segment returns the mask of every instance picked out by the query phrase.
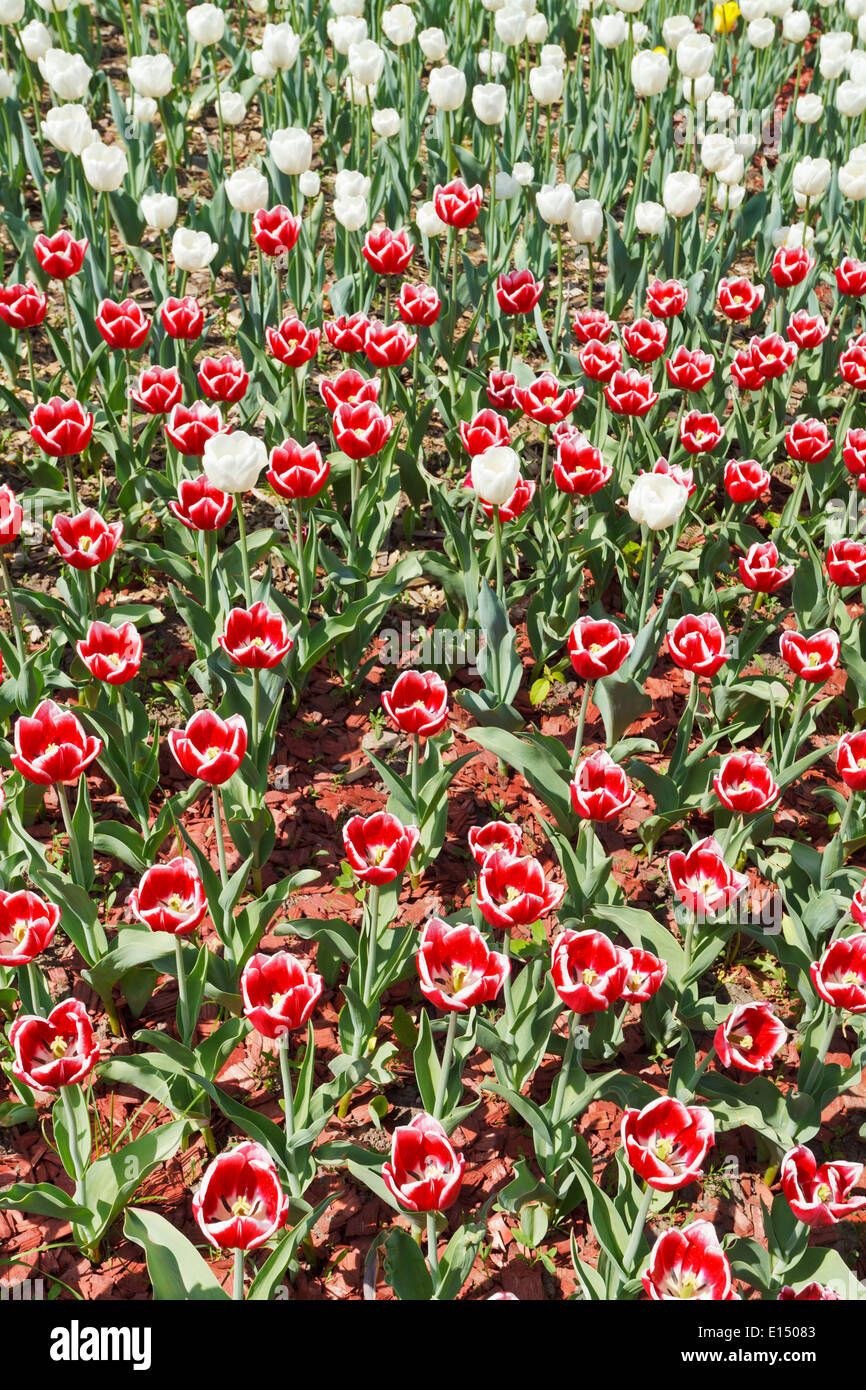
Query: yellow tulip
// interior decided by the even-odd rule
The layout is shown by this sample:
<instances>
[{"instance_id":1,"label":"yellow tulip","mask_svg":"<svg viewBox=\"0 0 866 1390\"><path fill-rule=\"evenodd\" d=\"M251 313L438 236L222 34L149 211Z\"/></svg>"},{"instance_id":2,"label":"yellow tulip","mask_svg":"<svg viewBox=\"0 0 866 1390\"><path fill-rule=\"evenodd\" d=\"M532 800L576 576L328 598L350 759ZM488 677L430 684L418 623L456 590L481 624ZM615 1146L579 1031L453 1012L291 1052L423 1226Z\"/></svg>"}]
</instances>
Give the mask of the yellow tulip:
<instances>
[{"instance_id":1,"label":"yellow tulip","mask_svg":"<svg viewBox=\"0 0 866 1390\"><path fill-rule=\"evenodd\" d=\"M732 32L741 13L736 0L727 0L727 3L715 5L713 13L714 32L725 34Z\"/></svg>"}]
</instances>

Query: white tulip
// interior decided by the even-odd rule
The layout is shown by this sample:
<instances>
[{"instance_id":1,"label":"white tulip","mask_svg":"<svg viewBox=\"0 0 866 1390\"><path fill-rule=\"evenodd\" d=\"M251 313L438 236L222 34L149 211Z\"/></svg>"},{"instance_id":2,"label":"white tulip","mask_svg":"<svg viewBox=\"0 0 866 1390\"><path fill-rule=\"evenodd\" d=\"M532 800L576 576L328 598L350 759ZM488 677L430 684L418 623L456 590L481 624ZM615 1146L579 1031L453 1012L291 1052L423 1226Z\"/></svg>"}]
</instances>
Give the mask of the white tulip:
<instances>
[{"instance_id":1,"label":"white tulip","mask_svg":"<svg viewBox=\"0 0 866 1390\"><path fill-rule=\"evenodd\" d=\"M740 7L742 17L748 23L756 19L762 18L766 13L766 5L763 0L742 0Z\"/></svg>"},{"instance_id":2,"label":"white tulip","mask_svg":"<svg viewBox=\"0 0 866 1390\"><path fill-rule=\"evenodd\" d=\"M28 59L32 62L38 61L52 47L52 36L46 27L39 21L33 20L20 31L21 44Z\"/></svg>"},{"instance_id":3,"label":"white tulip","mask_svg":"<svg viewBox=\"0 0 866 1390\"><path fill-rule=\"evenodd\" d=\"M722 92L713 91L706 102L706 117L708 121L725 124L731 120L736 114L736 105L732 96Z\"/></svg>"},{"instance_id":4,"label":"white tulip","mask_svg":"<svg viewBox=\"0 0 866 1390\"><path fill-rule=\"evenodd\" d=\"M857 20L866 13L866 0L845 0L844 8L847 15L851 18Z\"/></svg>"},{"instance_id":5,"label":"white tulip","mask_svg":"<svg viewBox=\"0 0 866 1390\"><path fill-rule=\"evenodd\" d=\"M219 250L217 243L213 242L206 232L181 227L176 230L172 239L172 255L178 269L188 273L202 270L209 266Z\"/></svg>"},{"instance_id":6,"label":"white tulip","mask_svg":"<svg viewBox=\"0 0 866 1390\"><path fill-rule=\"evenodd\" d=\"M512 175L519 186L526 187L532 183L534 179L534 168L532 164L526 161L520 161L515 163L512 169Z\"/></svg>"},{"instance_id":7,"label":"white tulip","mask_svg":"<svg viewBox=\"0 0 866 1390\"><path fill-rule=\"evenodd\" d=\"M835 102L837 109L842 116L848 118L858 118L866 108L866 85L850 80L843 80L836 89Z\"/></svg>"},{"instance_id":8,"label":"white tulip","mask_svg":"<svg viewBox=\"0 0 866 1390\"><path fill-rule=\"evenodd\" d=\"M97 139L82 150L81 159L86 180L95 191L105 193L114 191L120 187L128 171L128 164L125 152L118 144L106 145Z\"/></svg>"},{"instance_id":9,"label":"white tulip","mask_svg":"<svg viewBox=\"0 0 866 1390\"><path fill-rule=\"evenodd\" d=\"M733 158L735 152L733 141L727 136L723 134L709 134L704 137L700 150L701 160L706 170L710 173L716 173Z\"/></svg>"},{"instance_id":10,"label":"white tulip","mask_svg":"<svg viewBox=\"0 0 866 1390\"><path fill-rule=\"evenodd\" d=\"M155 122L159 114L157 102L154 98L143 96L135 92L125 101L125 108L134 121L139 124L151 124Z\"/></svg>"},{"instance_id":11,"label":"white tulip","mask_svg":"<svg viewBox=\"0 0 866 1390\"><path fill-rule=\"evenodd\" d=\"M839 170L838 177L839 189L843 196L855 201L860 201L866 198L866 159L862 158L858 159L850 158Z\"/></svg>"},{"instance_id":12,"label":"white tulip","mask_svg":"<svg viewBox=\"0 0 866 1390\"><path fill-rule=\"evenodd\" d=\"M536 194L536 204L539 215L544 222L550 225L559 226L567 224L575 206L574 190L568 183L560 183L555 186L546 183Z\"/></svg>"},{"instance_id":13,"label":"white tulip","mask_svg":"<svg viewBox=\"0 0 866 1390\"><path fill-rule=\"evenodd\" d=\"M335 180L335 197L340 198L358 198L369 199L371 188L371 179L359 171L345 168L337 172Z\"/></svg>"},{"instance_id":14,"label":"white tulip","mask_svg":"<svg viewBox=\"0 0 866 1390\"><path fill-rule=\"evenodd\" d=\"M676 53L680 42L689 34L695 32L694 24L691 18L685 15L673 15L665 19L662 26L662 33L665 45Z\"/></svg>"},{"instance_id":15,"label":"white tulip","mask_svg":"<svg viewBox=\"0 0 866 1390\"><path fill-rule=\"evenodd\" d=\"M829 54L848 54L853 46L853 35L846 31L828 30L819 37L819 51L822 57Z\"/></svg>"},{"instance_id":16,"label":"white tulip","mask_svg":"<svg viewBox=\"0 0 866 1390\"><path fill-rule=\"evenodd\" d=\"M801 121L803 125L815 125L815 121L820 121L824 112L824 104L817 92L807 92L802 96L798 96L794 104L794 113L796 120Z\"/></svg>"},{"instance_id":17,"label":"white tulip","mask_svg":"<svg viewBox=\"0 0 866 1390\"><path fill-rule=\"evenodd\" d=\"M792 8L793 0L765 0L765 6L767 14L777 18L783 18L789 11Z\"/></svg>"},{"instance_id":18,"label":"white tulip","mask_svg":"<svg viewBox=\"0 0 866 1390\"><path fill-rule=\"evenodd\" d=\"M269 191L268 180L260 170L252 166L244 166L236 170L225 182L226 196L233 209L249 215L267 207L269 199Z\"/></svg>"},{"instance_id":19,"label":"white tulip","mask_svg":"<svg viewBox=\"0 0 866 1390\"><path fill-rule=\"evenodd\" d=\"M92 126L88 112L84 106L77 104L66 104L61 106L49 107L42 122L43 135L57 150L80 156L84 148L93 143L98 137Z\"/></svg>"},{"instance_id":20,"label":"white tulip","mask_svg":"<svg viewBox=\"0 0 866 1390\"><path fill-rule=\"evenodd\" d=\"M191 7L187 12L187 27L193 42L202 47L208 47L221 42L225 29L225 17L223 11L213 3L204 3Z\"/></svg>"},{"instance_id":21,"label":"white tulip","mask_svg":"<svg viewBox=\"0 0 866 1390\"><path fill-rule=\"evenodd\" d=\"M650 97L658 95L666 89L670 76L670 64L666 54L662 52L657 53L651 50L644 50L634 54L631 66L631 78L637 97Z\"/></svg>"},{"instance_id":22,"label":"white tulip","mask_svg":"<svg viewBox=\"0 0 866 1390\"><path fill-rule=\"evenodd\" d=\"M857 28L859 41L862 43L866 43L866 15L862 15L857 21Z\"/></svg>"},{"instance_id":23,"label":"white tulip","mask_svg":"<svg viewBox=\"0 0 866 1390\"><path fill-rule=\"evenodd\" d=\"M714 55L714 44L709 35L702 32L694 32L684 36L678 45L676 55L678 69L682 75L693 81L708 73L712 66Z\"/></svg>"},{"instance_id":24,"label":"white tulip","mask_svg":"<svg viewBox=\"0 0 866 1390\"><path fill-rule=\"evenodd\" d=\"M428 93L430 104L434 108L446 111L458 110L464 104L466 93L466 78L463 72L449 64L431 70L428 85Z\"/></svg>"},{"instance_id":25,"label":"white tulip","mask_svg":"<svg viewBox=\"0 0 866 1390\"><path fill-rule=\"evenodd\" d=\"M239 126L245 119L247 110L246 105L240 93L235 91L221 89L218 104L219 111L225 124L234 127Z\"/></svg>"},{"instance_id":26,"label":"white tulip","mask_svg":"<svg viewBox=\"0 0 866 1390\"><path fill-rule=\"evenodd\" d=\"M25 12L25 0L0 0L0 26L17 25L23 17Z\"/></svg>"},{"instance_id":27,"label":"white tulip","mask_svg":"<svg viewBox=\"0 0 866 1390\"><path fill-rule=\"evenodd\" d=\"M829 184L832 172L830 163L826 158L805 156L795 164L793 172L793 186L795 193L799 193L803 198L812 200L823 195Z\"/></svg>"},{"instance_id":28,"label":"white tulip","mask_svg":"<svg viewBox=\"0 0 866 1390\"><path fill-rule=\"evenodd\" d=\"M534 45L544 44L549 34L549 25L545 15L538 13L530 16L527 22L526 37L527 41Z\"/></svg>"},{"instance_id":29,"label":"white tulip","mask_svg":"<svg viewBox=\"0 0 866 1390\"><path fill-rule=\"evenodd\" d=\"M604 213L600 203L592 198L586 198L575 202L574 208L568 220L568 229L576 244L593 245L601 238L604 228Z\"/></svg>"},{"instance_id":30,"label":"white tulip","mask_svg":"<svg viewBox=\"0 0 866 1390\"><path fill-rule=\"evenodd\" d=\"M0 100L5 100L11 96L15 88L15 80L11 74L0 67Z\"/></svg>"},{"instance_id":31,"label":"white tulip","mask_svg":"<svg viewBox=\"0 0 866 1390\"><path fill-rule=\"evenodd\" d=\"M360 43L351 45L348 54L349 70L355 81L365 86L375 85L382 76L385 62L385 52L374 40L367 39Z\"/></svg>"},{"instance_id":32,"label":"white tulip","mask_svg":"<svg viewBox=\"0 0 866 1390\"><path fill-rule=\"evenodd\" d=\"M560 68L540 66L530 69L529 76L530 89L533 97L540 105L545 106L551 105L561 99L564 85L564 73Z\"/></svg>"},{"instance_id":33,"label":"white tulip","mask_svg":"<svg viewBox=\"0 0 866 1390\"><path fill-rule=\"evenodd\" d=\"M499 84L489 83L475 85L472 92L472 103L475 114L482 123L489 126L497 125L501 123L505 116L507 103L507 92L505 87Z\"/></svg>"},{"instance_id":34,"label":"white tulip","mask_svg":"<svg viewBox=\"0 0 866 1390\"><path fill-rule=\"evenodd\" d=\"M251 63L254 74L264 81L268 81L274 77L276 71L270 63L261 49L254 49L251 55Z\"/></svg>"},{"instance_id":35,"label":"white tulip","mask_svg":"<svg viewBox=\"0 0 866 1390\"><path fill-rule=\"evenodd\" d=\"M866 81L866 52L858 49L851 52L848 58L848 73L850 78L860 86Z\"/></svg>"},{"instance_id":36,"label":"white tulip","mask_svg":"<svg viewBox=\"0 0 866 1390\"><path fill-rule=\"evenodd\" d=\"M496 13L494 23L496 33L505 47L512 47L521 44L526 37L527 27L527 17L522 10L510 4Z\"/></svg>"},{"instance_id":37,"label":"white tulip","mask_svg":"<svg viewBox=\"0 0 866 1390\"><path fill-rule=\"evenodd\" d=\"M714 77L712 72L708 72L695 79L683 77L681 80L684 99L689 103L693 102L699 105L706 102L714 90Z\"/></svg>"},{"instance_id":38,"label":"white tulip","mask_svg":"<svg viewBox=\"0 0 866 1390\"><path fill-rule=\"evenodd\" d=\"M321 182L320 176L317 171L310 170L306 170L298 177L298 188L300 192L305 198L309 199L318 197L320 192Z\"/></svg>"},{"instance_id":39,"label":"white tulip","mask_svg":"<svg viewBox=\"0 0 866 1390\"><path fill-rule=\"evenodd\" d=\"M297 176L310 167L313 155L313 144L311 134L300 127L289 127L275 130L271 135L268 146L270 155L274 163L283 174Z\"/></svg>"},{"instance_id":40,"label":"white tulip","mask_svg":"<svg viewBox=\"0 0 866 1390\"><path fill-rule=\"evenodd\" d=\"M669 174L664 181L662 198L665 208L668 214L677 218L683 218L693 213L700 200L701 194L701 180L694 174L687 171L680 171Z\"/></svg>"},{"instance_id":41,"label":"white tulip","mask_svg":"<svg viewBox=\"0 0 866 1390\"><path fill-rule=\"evenodd\" d=\"M431 200L420 204L415 216L415 222L420 232L427 238L439 237L448 231L447 224L441 221L435 209L435 205Z\"/></svg>"},{"instance_id":42,"label":"white tulip","mask_svg":"<svg viewBox=\"0 0 866 1390\"><path fill-rule=\"evenodd\" d=\"M744 155L735 152L730 159L717 171L717 177L720 183L732 186L742 182L745 174L745 164Z\"/></svg>"},{"instance_id":43,"label":"white tulip","mask_svg":"<svg viewBox=\"0 0 866 1390\"><path fill-rule=\"evenodd\" d=\"M355 105L364 108L375 106L378 83L367 85L361 82L348 71L345 76L343 85L346 98Z\"/></svg>"},{"instance_id":44,"label":"white tulip","mask_svg":"<svg viewBox=\"0 0 866 1390\"><path fill-rule=\"evenodd\" d=\"M478 65L482 74L490 78L495 78L501 75L507 67L508 59L506 53L498 50L491 51L485 48L478 55Z\"/></svg>"},{"instance_id":45,"label":"white tulip","mask_svg":"<svg viewBox=\"0 0 866 1390\"><path fill-rule=\"evenodd\" d=\"M92 75L92 70L81 55L69 53L59 48L50 47L37 61L41 75L51 89L62 102L77 102L86 94Z\"/></svg>"},{"instance_id":46,"label":"white tulip","mask_svg":"<svg viewBox=\"0 0 866 1390\"><path fill-rule=\"evenodd\" d=\"M744 199L746 190L744 184L719 182L716 188L714 201L717 208L722 211L734 211L741 205Z\"/></svg>"},{"instance_id":47,"label":"white tulip","mask_svg":"<svg viewBox=\"0 0 866 1390\"><path fill-rule=\"evenodd\" d=\"M164 231L174 225L178 214L178 197L161 192L152 194L146 194L142 196L140 206L141 212L147 227L160 231Z\"/></svg>"},{"instance_id":48,"label":"white tulip","mask_svg":"<svg viewBox=\"0 0 866 1390\"><path fill-rule=\"evenodd\" d=\"M350 47L362 43L367 37L367 21L363 17L349 16L336 17L327 21L327 31L335 51L344 56L347 55Z\"/></svg>"},{"instance_id":49,"label":"white tulip","mask_svg":"<svg viewBox=\"0 0 866 1390\"><path fill-rule=\"evenodd\" d=\"M171 59L165 54L135 56L130 60L128 70L130 84L140 95L158 100L163 98L171 91L173 82L173 65Z\"/></svg>"},{"instance_id":50,"label":"white tulip","mask_svg":"<svg viewBox=\"0 0 866 1390\"><path fill-rule=\"evenodd\" d=\"M399 3L392 6L383 13L381 23L383 32L390 42L396 47L401 47L411 42L415 35L417 25L415 18L408 4Z\"/></svg>"},{"instance_id":51,"label":"white tulip","mask_svg":"<svg viewBox=\"0 0 866 1390\"><path fill-rule=\"evenodd\" d=\"M782 35L786 41L798 44L804 42L811 29L811 17L808 11L792 9L784 16L782 26Z\"/></svg>"},{"instance_id":52,"label":"white tulip","mask_svg":"<svg viewBox=\"0 0 866 1390\"><path fill-rule=\"evenodd\" d=\"M350 197L336 198L333 207L334 215L337 222L350 232L359 230L369 222L369 207L365 197Z\"/></svg>"},{"instance_id":53,"label":"white tulip","mask_svg":"<svg viewBox=\"0 0 866 1390\"><path fill-rule=\"evenodd\" d=\"M673 526L681 515L688 500L688 490L669 474L655 473L643 473L635 480L628 495L627 506L630 517L636 522L655 532Z\"/></svg>"},{"instance_id":54,"label":"white tulip","mask_svg":"<svg viewBox=\"0 0 866 1390\"><path fill-rule=\"evenodd\" d=\"M237 494L249 491L255 486L262 469L267 464L267 451L262 441L243 430L233 430L228 433L219 433L208 438L205 443L202 458L203 471L212 485L223 492Z\"/></svg>"},{"instance_id":55,"label":"white tulip","mask_svg":"<svg viewBox=\"0 0 866 1390\"><path fill-rule=\"evenodd\" d=\"M473 457L470 473L472 486L482 501L491 506L502 506L510 499L514 492L520 477L520 458L514 450L506 446L494 446Z\"/></svg>"},{"instance_id":56,"label":"white tulip","mask_svg":"<svg viewBox=\"0 0 866 1390\"><path fill-rule=\"evenodd\" d=\"M776 31L774 22L771 18L767 17L753 20L747 27L747 37L750 44L759 51L767 48L774 40Z\"/></svg>"},{"instance_id":57,"label":"white tulip","mask_svg":"<svg viewBox=\"0 0 866 1390\"><path fill-rule=\"evenodd\" d=\"M261 41L262 50L270 64L277 70L286 71L293 67L298 58L300 46L300 37L286 21L275 24L269 23L265 25Z\"/></svg>"},{"instance_id":58,"label":"white tulip","mask_svg":"<svg viewBox=\"0 0 866 1390\"><path fill-rule=\"evenodd\" d=\"M545 44L541 49L539 56L539 66L545 67L554 67L564 71L566 67L566 55L564 50L559 44Z\"/></svg>"},{"instance_id":59,"label":"white tulip","mask_svg":"<svg viewBox=\"0 0 866 1390\"><path fill-rule=\"evenodd\" d=\"M448 42L442 29L437 27L430 27L421 31L418 36L419 46L425 58L431 62L440 62L446 57L448 50Z\"/></svg>"},{"instance_id":60,"label":"white tulip","mask_svg":"<svg viewBox=\"0 0 866 1390\"><path fill-rule=\"evenodd\" d=\"M657 236L663 229L666 219L665 208L660 204L653 201L647 201L636 204L635 212L635 225L642 234Z\"/></svg>"},{"instance_id":61,"label":"white tulip","mask_svg":"<svg viewBox=\"0 0 866 1390\"><path fill-rule=\"evenodd\" d=\"M401 126L401 120L399 112L393 108L383 108L374 112L372 116L372 123L375 133L382 138L392 138L398 134Z\"/></svg>"},{"instance_id":62,"label":"white tulip","mask_svg":"<svg viewBox=\"0 0 866 1390\"><path fill-rule=\"evenodd\" d=\"M331 0L331 8L336 16L350 15L358 17L364 13L365 4L365 0Z\"/></svg>"},{"instance_id":63,"label":"white tulip","mask_svg":"<svg viewBox=\"0 0 866 1390\"><path fill-rule=\"evenodd\" d=\"M599 17L591 16L591 24L596 40L603 49L610 50L617 48L624 42L627 32L627 24L621 13L606 14Z\"/></svg>"}]
</instances>

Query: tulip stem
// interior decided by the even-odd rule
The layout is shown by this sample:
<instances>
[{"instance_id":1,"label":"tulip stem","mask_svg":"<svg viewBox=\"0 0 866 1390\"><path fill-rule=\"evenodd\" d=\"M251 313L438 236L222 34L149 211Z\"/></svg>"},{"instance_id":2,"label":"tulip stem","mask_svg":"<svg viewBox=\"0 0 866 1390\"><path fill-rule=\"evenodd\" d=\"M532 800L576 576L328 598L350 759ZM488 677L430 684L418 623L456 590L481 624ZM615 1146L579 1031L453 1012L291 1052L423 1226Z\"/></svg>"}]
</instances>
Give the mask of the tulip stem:
<instances>
[{"instance_id":1,"label":"tulip stem","mask_svg":"<svg viewBox=\"0 0 866 1390\"><path fill-rule=\"evenodd\" d=\"M118 714L118 718L121 730L123 746L126 759L127 771L132 775L134 768L134 760L130 737L126 708L122 690L122 686L115 686Z\"/></svg>"},{"instance_id":2,"label":"tulip stem","mask_svg":"<svg viewBox=\"0 0 866 1390\"><path fill-rule=\"evenodd\" d=\"M427 1213L426 1231L429 1268L434 1286L438 1284L439 1275L438 1258L438 1244L436 1226L436 1213L431 1211Z\"/></svg>"},{"instance_id":3,"label":"tulip stem","mask_svg":"<svg viewBox=\"0 0 866 1390\"><path fill-rule=\"evenodd\" d=\"M654 1189L645 1182L643 1194L635 1222L623 1259L623 1266L627 1275L631 1273L640 1243L646 1224L652 1200Z\"/></svg>"},{"instance_id":4,"label":"tulip stem","mask_svg":"<svg viewBox=\"0 0 866 1390\"><path fill-rule=\"evenodd\" d=\"M562 328L562 319L564 298L563 265L562 227L556 227L557 243L556 249L557 263L557 298L555 320L553 349L555 353L559 351Z\"/></svg>"},{"instance_id":5,"label":"tulip stem","mask_svg":"<svg viewBox=\"0 0 866 1390\"><path fill-rule=\"evenodd\" d=\"M192 1038L192 1026L190 1018L187 983L183 958L181 938L175 933L174 942L178 990L178 1020L180 1037L185 1046L189 1046Z\"/></svg>"},{"instance_id":6,"label":"tulip stem","mask_svg":"<svg viewBox=\"0 0 866 1390\"><path fill-rule=\"evenodd\" d=\"M831 1007L828 1023L814 1061L809 1070L802 1092L811 1095L812 1088L825 1064L826 1057L836 1030L841 1020L841 1013L836 1009Z\"/></svg>"},{"instance_id":7,"label":"tulip stem","mask_svg":"<svg viewBox=\"0 0 866 1390\"><path fill-rule=\"evenodd\" d=\"M80 373L77 356L69 291L67 279L61 281L67 327L69 338L69 349L71 372L71 383L73 387L73 391L77 391L78 381ZM70 467L69 459L67 455L67 471ZM72 492L75 497L73 487Z\"/></svg>"},{"instance_id":8,"label":"tulip stem","mask_svg":"<svg viewBox=\"0 0 866 1390\"><path fill-rule=\"evenodd\" d=\"M244 1267L245 1251L242 1249L235 1249L234 1254L233 1279L233 1292L232 1296L234 1301L244 1301Z\"/></svg>"},{"instance_id":9,"label":"tulip stem","mask_svg":"<svg viewBox=\"0 0 866 1390\"><path fill-rule=\"evenodd\" d=\"M583 745L584 731L593 682L587 679L584 688L580 708L571 765L572 776L574 774L580 760Z\"/></svg>"},{"instance_id":10,"label":"tulip stem","mask_svg":"<svg viewBox=\"0 0 866 1390\"><path fill-rule=\"evenodd\" d=\"M552 1126L554 1130L560 1122L569 1080L570 1072L575 1050L574 1027L579 1023L579 1015L570 1015L566 1045L561 1068L557 1079L558 1083L552 1118Z\"/></svg>"},{"instance_id":11,"label":"tulip stem","mask_svg":"<svg viewBox=\"0 0 866 1390\"><path fill-rule=\"evenodd\" d=\"M681 218L677 217L675 224L674 244L672 270L672 278L676 279L678 270L682 224Z\"/></svg>"},{"instance_id":12,"label":"tulip stem","mask_svg":"<svg viewBox=\"0 0 866 1390\"><path fill-rule=\"evenodd\" d=\"M78 1185L82 1178L90 1155L82 1155L79 1149L75 1115L70 1094L71 1086L62 1084L59 1089L69 1145L70 1156L72 1160L77 1195Z\"/></svg>"},{"instance_id":13,"label":"tulip stem","mask_svg":"<svg viewBox=\"0 0 866 1390\"><path fill-rule=\"evenodd\" d=\"M222 887L226 888L228 879L226 852L222 823L222 813L220 792L218 787L214 786L212 790L213 810L218 854L219 870Z\"/></svg>"},{"instance_id":14,"label":"tulip stem","mask_svg":"<svg viewBox=\"0 0 866 1390\"><path fill-rule=\"evenodd\" d=\"M855 800L855 789L850 789L845 809L839 826L838 837L842 858L842 865L844 865L844 847L853 813ZM825 860L823 852L819 885L822 890L826 886L826 880L829 875L825 866L829 861Z\"/></svg>"},{"instance_id":15,"label":"tulip stem","mask_svg":"<svg viewBox=\"0 0 866 1390\"><path fill-rule=\"evenodd\" d=\"M0 548L0 569L8 605L19 664L19 675L23 674L27 659L25 651L19 616L13 594L12 585L4 550Z\"/></svg>"},{"instance_id":16,"label":"tulip stem","mask_svg":"<svg viewBox=\"0 0 866 1390\"><path fill-rule=\"evenodd\" d=\"M130 457L130 467L134 472L135 458L133 401L131 390L131 369L129 352L125 350L123 354L126 378L127 412L127 438Z\"/></svg>"},{"instance_id":17,"label":"tulip stem","mask_svg":"<svg viewBox=\"0 0 866 1390\"><path fill-rule=\"evenodd\" d=\"M457 1010L452 1009L450 1014L436 1091L433 1118L437 1120L441 1119L447 1091L448 1079L452 1061L456 1033L457 1017Z\"/></svg>"},{"instance_id":18,"label":"tulip stem","mask_svg":"<svg viewBox=\"0 0 866 1390\"><path fill-rule=\"evenodd\" d=\"M289 1058L289 1035L287 1033L277 1039L284 1102L286 1149L290 1180L291 1196L296 1197L301 1195L300 1186L295 1167L295 1157L292 1147L295 1131L295 1122L294 1099Z\"/></svg>"},{"instance_id":19,"label":"tulip stem","mask_svg":"<svg viewBox=\"0 0 866 1390\"><path fill-rule=\"evenodd\" d=\"M213 533L209 529L203 533L203 557L202 575L204 586L204 601L205 611L210 614L212 610L212 563Z\"/></svg>"},{"instance_id":20,"label":"tulip stem","mask_svg":"<svg viewBox=\"0 0 866 1390\"><path fill-rule=\"evenodd\" d=\"M215 103L218 121L220 149L220 162L224 166L225 158L223 113L222 115L220 84L216 51L216 44L210 47L216 92L216 99Z\"/></svg>"},{"instance_id":21,"label":"tulip stem","mask_svg":"<svg viewBox=\"0 0 866 1390\"><path fill-rule=\"evenodd\" d=\"M106 277L109 293L113 290L114 270L111 248L111 231L112 223L108 191L103 196L104 223L106 267Z\"/></svg>"},{"instance_id":22,"label":"tulip stem","mask_svg":"<svg viewBox=\"0 0 866 1390\"><path fill-rule=\"evenodd\" d=\"M236 509L239 529L239 544L240 548L244 590L247 608L252 608L252 587L246 525L241 497L238 496Z\"/></svg>"},{"instance_id":23,"label":"tulip stem","mask_svg":"<svg viewBox=\"0 0 866 1390\"><path fill-rule=\"evenodd\" d=\"M495 506L493 513L493 530L496 576L496 594L500 602L504 602L504 573L502 543L502 525L499 506Z\"/></svg>"},{"instance_id":24,"label":"tulip stem","mask_svg":"<svg viewBox=\"0 0 866 1390\"><path fill-rule=\"evenodd\" d=\"M700 1063L696 1067L689 1084L689 1089L693 1097L699 1082L715 1052L714 1044L711 1044L706 1054Z\"/></svg>"},{"instance_id":25,"label":"tulip stem","mask_svg":"<svg viewBox=\"0 0 866 1390\"><path fill-rule=\"evenodd\" d=\"M652 556L653 550L652 539L648 527L644 524L641 528L642 532L643 552L642 558L643 566L642 577L643 581L638 624L638 632L642 631L646 623L650 600L650 591L652 572Z\"/></svg>"},{"instance_id":26,"label":"tulip stem","mask_svg":"<svg viewBox=\"0 0 866 1390\"><path fill-rule=\"evenodd\" d=\"M798 736L798 730L804 711L809 689L808 683L801 679L800 686L794 705L790 727L782 755L780 770L785 770L788 766L790 757L796 752L802 741Z\"/></svg>"},{"instance_id":27,"label":"tulip stem","mask_svg":"<svg viewBox=\"0 0 866 1390\"><path fill-rule=\"evenodd\" d=\"M371 883L366 903L368 923L368 952L363 999L365 1004L369 1004L375 980L377 963L378 929L379 886Z\"/></svg>"},{"instance_id":28,"label":"tulip stem","mask_svg":"<svg viewBox=\"0 0 866 1390\"><path fill-rule=\"evenodd\" d=\"M77 840L74 833L70 809L65 786L59 781L55 784L68 841L74 879L79 886L84 887L84 875ZM88 946L91 946L90 936L88 931ZM97 957L94 950L94 962Z\"/></svg>"},{"instance_id":29,"label":"tulip stem","mask_svg":"<svg viewBox=\"0 0 866 1390\"><path fill-rule=\"evenodd\" d=\"M301 602L301 609L304 614L308 614L310 602L309 585L305 557L303 531L303 512L301 500L297 497L294 502L296 526L296 548L298 564L298 579L299 595Z\"/></svg>"}]
</instances>

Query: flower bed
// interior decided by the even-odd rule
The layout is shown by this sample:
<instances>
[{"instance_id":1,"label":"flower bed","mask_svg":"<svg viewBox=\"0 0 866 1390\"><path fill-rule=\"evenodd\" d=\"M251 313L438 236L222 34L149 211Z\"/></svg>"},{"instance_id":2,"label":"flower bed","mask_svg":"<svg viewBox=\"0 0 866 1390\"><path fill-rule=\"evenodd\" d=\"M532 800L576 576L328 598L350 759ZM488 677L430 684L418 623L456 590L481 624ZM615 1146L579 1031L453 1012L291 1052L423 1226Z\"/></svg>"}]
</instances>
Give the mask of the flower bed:
<instances>
[{"instance_id":1,"label":"flower bed","mask_svg":"<svg viewBox=\"0 0 866 1390\"><path fill-rule=\"evenodd\" d=\"M0 815L0 1285L41 1278L60 1299L821 1300L863 1297L859 1144L866 1005L866 650L861 636L866 465L863 215L866 175L866 19L857 0L811 12L764 0L672 16L660 0L603 6L337 3L48 6L0 0L4 476L0 485L2 808Z\"/></svg>"}]
</instances>

